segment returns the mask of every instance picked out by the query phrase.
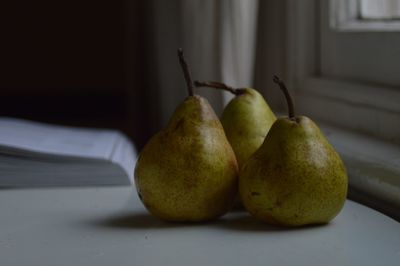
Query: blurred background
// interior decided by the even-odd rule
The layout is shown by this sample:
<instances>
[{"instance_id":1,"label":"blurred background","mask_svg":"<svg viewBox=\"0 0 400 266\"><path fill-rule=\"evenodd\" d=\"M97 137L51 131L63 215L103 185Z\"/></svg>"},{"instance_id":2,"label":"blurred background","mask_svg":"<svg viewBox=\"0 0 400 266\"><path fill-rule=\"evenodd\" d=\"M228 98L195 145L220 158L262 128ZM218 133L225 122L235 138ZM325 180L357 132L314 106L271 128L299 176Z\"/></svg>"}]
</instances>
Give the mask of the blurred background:
<instances>
[{"instance_id":1,"label":"blurred background","mask_svg":"<svg viewBox=\"0 0 400 266\"><path fill-rule=\"evenodd\" d=\"M277 74L286 80L295 96L299 111L327 123L357 131L394 143L399 143L400 129L400 103L399 99L400 71L398 64L400 58L399 15L400 6L397 0L372 1L368 0L336 1L302 1L301 5L292 0L279 1L235 0L202 0L94 1L90 0L74 1L37 1L2 3L0 67L0 115L25 118L47 122L78 126L116 128L125 132L140 149L153 134L164 126L174 109L186 96L185 84L177 61L176 48L183 47L194 79L223 81L235 87L251 86L257 88L276 112L286 111L281 93L271 82L272 75ZM225 93L203 88L196 91L209 99L218 115L231 96Z\"/></svg>"},{"instance_id":2,"label":"blurred background","mask_svg":"<svg viewBox=\"0 0 400 266\"><path fill-rule=\"evenodd\" d=\"M47 122L78 126L118 128L130 136L138 147L142 147L149 137L165 125L174 109L186 96L185 85L176 54L176 49L181 46L192 69L193 78L198 79L225 81L233 86L253 86L255 77L255 54L264 44L256 45L259 13L271 3L260 4L256 1L156 1L90 1L44 1L13 2L2 5L3 21L1 28L2 35L0 63L0 115L25 118ZM218 113L222 110L224 99L223 93L199 88L198 93L206 95Z\"/></svg>"}]
</instances>

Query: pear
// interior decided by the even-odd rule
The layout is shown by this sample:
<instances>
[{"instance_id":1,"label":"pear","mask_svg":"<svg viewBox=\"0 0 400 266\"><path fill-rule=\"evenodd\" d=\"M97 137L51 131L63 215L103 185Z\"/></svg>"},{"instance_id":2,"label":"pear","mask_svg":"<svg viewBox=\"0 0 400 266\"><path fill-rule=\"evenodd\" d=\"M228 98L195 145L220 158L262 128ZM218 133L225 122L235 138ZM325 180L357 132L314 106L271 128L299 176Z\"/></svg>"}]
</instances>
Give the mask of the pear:
<instances>
[{"instance_id":1,"label":"pear","mask_svg":"<svg viewBox=\"0 0 400 266\"><path fill-rule=\"evenodd\" d=\"M274 82L279 84L285 95L289 108L289 118L280 118L274 123L260 148L254 153L241 169L239 177L239 193L245 208L255 217L268 223L287 226L299 226L311 224L321 224L328 223L339 213L343 206L347 195L348 179L345 167L340 157L327 140L316 124L310 119L304 116L295 116L293 102L285 85L278 77L274 76Z\"/></svg>"},{"instance_id":2,"label":"pear","mask_svg":"<svg viewBox=\"0 0 400 266\"><path fill-rule=\"evenodd\" d=\"M238 88L236 89L219 82L205 82L195 81L195 85L198 87L212 87L226 90L235 95L225 108L220 119L229 142L234 150L239 167L240 168L247 160L262 144L270 128L277 118L271 110L264 98L258 91L252 88Z\"/></svg>"},{"instance_id":3,"label":"pear","mask_svg":"<svg viewBox=\"0 0 400 266\"><path fill-rule=\"evenodd\" d=\"M221 124L218 118L206 99L193 94L193 85L188 67L184 59L181 48L178 53L186 81L189 95L176 109L166 127L150 139L141 152L135 170L135 181L138 194L144 205L150 213L164 220L182 222L200 222L214 219L226 213L232 206L237 194L238 166L234 153L226 137Z\"/></svg>"}]
</instances>

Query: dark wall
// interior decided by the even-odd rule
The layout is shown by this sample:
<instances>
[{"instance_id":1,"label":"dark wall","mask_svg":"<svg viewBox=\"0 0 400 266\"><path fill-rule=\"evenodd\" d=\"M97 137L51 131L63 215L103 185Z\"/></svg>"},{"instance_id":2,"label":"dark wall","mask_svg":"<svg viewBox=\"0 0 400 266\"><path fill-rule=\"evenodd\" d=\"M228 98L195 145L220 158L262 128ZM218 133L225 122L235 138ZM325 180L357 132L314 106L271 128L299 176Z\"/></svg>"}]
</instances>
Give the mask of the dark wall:
<instances>
[{"instance_id":1,"label":"dark wall","mask_svg":"<svg viewBox=\"0 0 400 266\"><path fill-rule=\"evenodd\" d=\"M14 89L29 88L52 89L72 89L91 88L106 89L115 88L119 90L124 87L123 67L124 19L121 15L123 6L121 1L82 1L78 2L58 0L56 1L27 1L22 4L18 2L7 8L7 23L2 25L2 65L5 69L2 75L1 86Z\"/></svg>"},{"instance_id":2,"label":"dark wall","mask_svg":"<svg viewBox=\"0 0 400 266\"><path fill-rule=\"evenodd\" d=\"M44 1L8 1L7 7L2 3L0 7L2 13L0 27L1 36L0 53L0 115L26 118L54 123L83 126L118 128L142 142L147 138L148 132L146 124L140 134L133 127L144 119L137 115L132 119L133 111L130 107L132 99L132 80L139 87L143 87L143 70L137 68L145 59L143 54L136 52L143 44L138 43L142 32L134 29L144 14L140 9L145 7L137 1L68 1L64 0Z\"/></svg>"}]
</instances>

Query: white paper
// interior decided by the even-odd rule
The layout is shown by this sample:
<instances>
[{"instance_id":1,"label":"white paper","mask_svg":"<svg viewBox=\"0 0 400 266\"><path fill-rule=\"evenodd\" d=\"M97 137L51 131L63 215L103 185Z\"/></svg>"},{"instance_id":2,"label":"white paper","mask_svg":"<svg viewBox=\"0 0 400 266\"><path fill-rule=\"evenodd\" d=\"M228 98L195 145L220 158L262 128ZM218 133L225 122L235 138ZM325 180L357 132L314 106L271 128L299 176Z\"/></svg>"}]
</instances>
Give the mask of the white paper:
<instances>
[{"instance_id":1,"label":"white paper","mask_svg":"<svg viewBox=\"0 0 400 266\"><path fill-rule=\"evenodd\" d=\"M137 156L135 148L126 136L114 130L84 129L52 125L24 120L8 118L0 118L0 186L22 186L26 187L35 186L74 186L97 185L126 185L132 183L134 166Z\"/></svg>"},{"instance_id":2,"label":"white paper","mask_svg":"<svg viewBox=\"0 0 400 266\"><path fill-rule=\"evenodd\" d=\"M0 118L0 151L7 151L11 150L16 151L21 150L21 152L28 151L46 154L50 154L62 156L71 156L98 159L111 159L113 148L120 135L117 131L109 130L100 130L73 128L62 126L57 126L17 119L7 118Z\"/></svg>"},{"instance_id":3,"label":"white paper","mask_svg":"<svg viewBox=\"0 0 400 266\"><path fill-rule=\"evenodd\" d=\"M117 144L114 152L111 159L113 162L121 166L124 171L125 171L129 178L131 183L133 183L133 174L136 161L137 157L136 151L135 149L126 137L122 135Z\"/></svg>"}]
</instances>

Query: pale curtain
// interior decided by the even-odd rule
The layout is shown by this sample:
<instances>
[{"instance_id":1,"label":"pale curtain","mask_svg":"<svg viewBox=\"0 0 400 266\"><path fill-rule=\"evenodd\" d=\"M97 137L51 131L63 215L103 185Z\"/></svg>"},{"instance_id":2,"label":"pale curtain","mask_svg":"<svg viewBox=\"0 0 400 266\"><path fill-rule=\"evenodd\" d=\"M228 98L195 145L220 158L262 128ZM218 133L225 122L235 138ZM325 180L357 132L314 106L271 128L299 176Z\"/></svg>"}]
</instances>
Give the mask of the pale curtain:
<instances>
[{"instance_id":1,"label":"pale curtain","mask_svg":"<svg viewBox=\"0 0 400 266\"><path fill-rule=\"evenodd\" d=\"M158 81L157 87L159 100L162 112L161 122L165 125L174 109L186 96L185 85L176 57L176 48L183 47L187 59L191 66L194 79L223 81L234 86L252 86L253 82L254 62L256 41L258 5L258 0L222 0L218 1L212 0L177 0L171 1L153 0L152 10L154 21L153 27L154 55L154 72ZM210 101L217 113L220 113L225 103L231 96L225 93L217 92L212 89L198 89L197 93L206 97Z\"/></svg>"}]
</instances>

